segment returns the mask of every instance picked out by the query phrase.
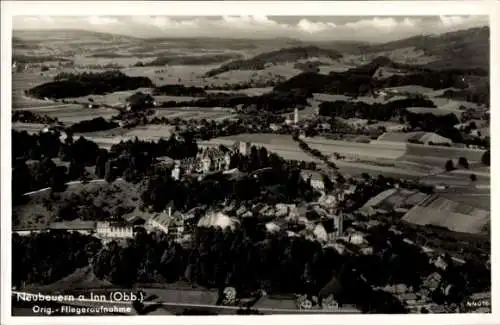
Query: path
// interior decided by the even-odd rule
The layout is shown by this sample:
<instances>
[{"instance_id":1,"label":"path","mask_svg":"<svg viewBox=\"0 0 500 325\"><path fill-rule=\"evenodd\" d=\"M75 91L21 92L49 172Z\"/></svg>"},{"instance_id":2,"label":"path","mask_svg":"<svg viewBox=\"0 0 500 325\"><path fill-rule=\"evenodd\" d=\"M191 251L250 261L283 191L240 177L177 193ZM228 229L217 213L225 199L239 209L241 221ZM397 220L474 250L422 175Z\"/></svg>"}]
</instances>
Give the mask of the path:
<instances>
[{"instance_id":1,"label":"path","mask_svg":"<svg viewBox=\"0 0 500 325\"><path fill-rule=\"evenodd\" d=\"M73 181L71 181L64 184L68 186L72 185L88 183L102 183L107 181L104 179L94 179L96 180L81 181L83 180ZM43 192L47 191L51 189L51 187L48 187L29 192L23 194L23 196L29 196L34 194ZM123 179L122 178L118 178L113 181L123 181Z\"/></svg>"}]
</instances>

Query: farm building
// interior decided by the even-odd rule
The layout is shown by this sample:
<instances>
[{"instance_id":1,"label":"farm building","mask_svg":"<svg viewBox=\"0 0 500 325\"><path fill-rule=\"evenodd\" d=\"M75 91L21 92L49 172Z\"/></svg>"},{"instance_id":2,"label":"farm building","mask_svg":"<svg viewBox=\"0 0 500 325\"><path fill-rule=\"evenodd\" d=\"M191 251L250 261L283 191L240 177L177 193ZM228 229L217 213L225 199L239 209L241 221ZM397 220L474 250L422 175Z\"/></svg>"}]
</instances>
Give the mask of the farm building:
<instances>
[{"instance_id":1,"label":"farm building","mask_svg":"<svg viewBox=\"0 0 500 325\"><path fill-rule=\"evenodd\" d=\"M409 210L403 218L404 221L420 225L432 225L444 227L456 232L479 233L487 227L490 221L490 212L485 210L481 209L459 202L454 201L443 197L439 195L432 195Z\"/></svg>"},{"instance_id":2,"label":"farm building","mask_svg":"<svg viewBox=\"0 0 500 325\"><path fill-rule=\"evenodd\" d=\"M377 140L379 142L385 142L406 143L411 142L423 144L447 144L451 145L452 141L449 139L432 132L416 131L418 132L410 132L406 133L398 132L387 132L381 135Z\"/></svg>"},{"instance_id":3,"label":"farm building","mask_svg":"<svg viewBox=\"0 0 500 325\"><path fill-rule=\"evenodd\" d=\"M382 192L377 195L366 202L364 206L359 209L359 212L366 214L370 214L374 212L382 210L385 211L406 211L425 199L429 196L418 191L414 191L400 188L393 188Z\"/></svg>"}]
</instances>

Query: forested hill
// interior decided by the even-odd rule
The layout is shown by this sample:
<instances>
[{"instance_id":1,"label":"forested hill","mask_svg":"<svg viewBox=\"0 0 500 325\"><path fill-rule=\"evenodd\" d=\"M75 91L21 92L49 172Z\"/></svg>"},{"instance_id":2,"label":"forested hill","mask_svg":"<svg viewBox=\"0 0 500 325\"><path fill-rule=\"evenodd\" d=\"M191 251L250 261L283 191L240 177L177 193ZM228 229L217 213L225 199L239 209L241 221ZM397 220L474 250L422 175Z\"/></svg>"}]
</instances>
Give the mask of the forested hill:
<instances>
[{"instance_id":1,"label":"forested hill","mask_svg":"<svg viewBox=\"0 0 500 325\"><path fill-rule=\"evenodd\" d=\"M144 87L153 87L154 85L150 79L146 77L130 77L119 71L106 71L99 73L87 73L75 74L61 73L55 77L53 82L45 83L37 86L26 91L27 95L37 98L63 98L87 96L91 94L95 94L99 95L119 91L132 90Z\"/></svg>"},{"instance_id":2,"label":"forested hill","mask_svg":"<svg viewBox=\"0 0 500 325\"><path fill-rule=\"evenodd\" d=\"M433 70L420 67L396 63L386 58L380 57L365 65L351 69L345 72L333 72L328 75L321 74L313 72L305 72L295 76L277 85L274 89L277 91L291 91L295 89L301 89L311 93L317 92L321 93L340 94L353 96L362 95L370 91L371 87L383 88L388 87L394 87L410 85L417 85L434 89L456 88L461 89L466 88L467 85L462 78L463 75L477 72L470 69L458 70L460 69ZM377 80L373 80L373 75L378 68L382 66L407 70L407 74L401 75L394 75L388 78Z\"/></svg>"},{"instance_id":3,"label":"forested hill","mask_svg":"<svg viewBox=\"0 0 500 325\"><path fill-rule=\"evenodd\" d=\"M325 57L333 59L337 59L342 57L342 54L337 51L324 49L310 45L312 46L296 47L292 47L264 53L258 55L252 58L245 60L239 60L230 62L208 72L207 72L206 76L211 77L227 71L236 70L261 70L265 68L266 64L276 64L290 62L317 57Z\"/></svg>"},{"instance_id":4,"label":"forested hill","mask_svg":"<svg viewBox=\"0 0 500 325\"><path fill-rule=\"evenodd\" d=\"M353 53L363 54L394 51L405 48L412 48L423 51L424 56L435 59L424 66L432 69L479 68L489 70L489 55L490 33L489 26L481 27L473 28L435 35L420 35L409 38L382 44L370 45L361 45L351 51Z\"/></svg>"}]
</instances>

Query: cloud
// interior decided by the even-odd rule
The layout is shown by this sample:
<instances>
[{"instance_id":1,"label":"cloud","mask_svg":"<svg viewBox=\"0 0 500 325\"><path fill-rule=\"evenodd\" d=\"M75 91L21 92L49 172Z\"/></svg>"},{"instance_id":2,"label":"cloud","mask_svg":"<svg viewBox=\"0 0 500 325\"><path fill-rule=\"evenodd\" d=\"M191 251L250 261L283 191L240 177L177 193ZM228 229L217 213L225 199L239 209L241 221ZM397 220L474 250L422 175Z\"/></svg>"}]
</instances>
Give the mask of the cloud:
<instances>
[{"instance_id":1,"label":"cloud","mask_svg":"<svg viewBox=\"0 0 500 325\"><path fill-rule=\"evenodd\" d=\"M119 23L119 20L115 18L110 17L96 16L91 16L90 18L89 16L88 22L92 25L111 25Z\"/></svg>"},{"instance_id":2,"label":"cloud","mask_svg":"<svg viewBox=\"0 0 500 325\"><path fill-rule=\"evenodd\" d=\"M189 18L161 16L96 16L86 17L14 16L14 29L73 28L84 29L143 37L215 37L252 38L285 37L314 40L342 40L380 42L395 40L416 35L440 33L473 27L489 25L487 16L454 16L390 17L346 17L330 17L309 18L299 17L286 17L286 24L276 17L270 17L263 15L248 16L194 17Z\"/></svg>"}]
</instances>

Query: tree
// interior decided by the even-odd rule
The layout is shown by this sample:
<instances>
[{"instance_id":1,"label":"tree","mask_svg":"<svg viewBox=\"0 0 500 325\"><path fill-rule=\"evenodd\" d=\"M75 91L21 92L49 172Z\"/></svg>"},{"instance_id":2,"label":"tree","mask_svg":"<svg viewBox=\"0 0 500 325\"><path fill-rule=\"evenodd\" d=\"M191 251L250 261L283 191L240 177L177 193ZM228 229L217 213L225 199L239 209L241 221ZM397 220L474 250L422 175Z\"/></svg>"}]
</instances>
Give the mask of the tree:
<instances>
[{"instance_id":1,"label":"tree","mask_svg":"<svg viewBox=\"0 0 500 325\"><path fill-rule=\"evenodd\" d=\"M110 160L108 160L105 165L105 173L104 177L106 181L107 182L112 183L115 179L115 174L114 176L112 165Z\"/></svg>"},{"instance_id":2,"label":"tree","mask_svg":"<svg viewBox=\"0 0 500 325\"><path fill-rule=\"evenodd\" d=\"M328 193L332 192L334 188L333 182L331 180L326 174L322 173L321 175L323 183L324 183L325 192Z\"/></svg>"},{"instance_id":3,"label":"tree","mask_svg":"<svg viewBox=\"0 0 500 325\"><path fill-rule=\"evenodd\" d=\"M464 157L460 157L458 161L458 164L464 168L467 169L469 168L469 164L466 158Z\"/></svg>"},{"instance_id":4,"label":"tree","mask_svg":"<svg viewBox=\"0 0 500 325\"><path fill-rule=\"evenodd\" d=\"M484 165L489 166L490 166L490 150L487 150L483 155L481 159L481 161Z\"/></svg>"},{"instance_id":5,"label":"tree","mask_svg":"<svg viewBox=\"0 0 500 325\"><path fill-rule=\"evenodd\" d=\"M81 178L85 171L84 165L80 162L72 161L69 166L68 177L69 180L76 180Z\"/></svg>"},{"instance_id":6,"label":"tree","mask_svg":"<svg viewBox=\"0 0 500 325\"><path fill-rule=\"evenodd\" d=\"M447 162L446 160L445 169L447 171L451 171L455 169L454 165L452 160L448 160Z\"/></svg>"}]
</instances>

